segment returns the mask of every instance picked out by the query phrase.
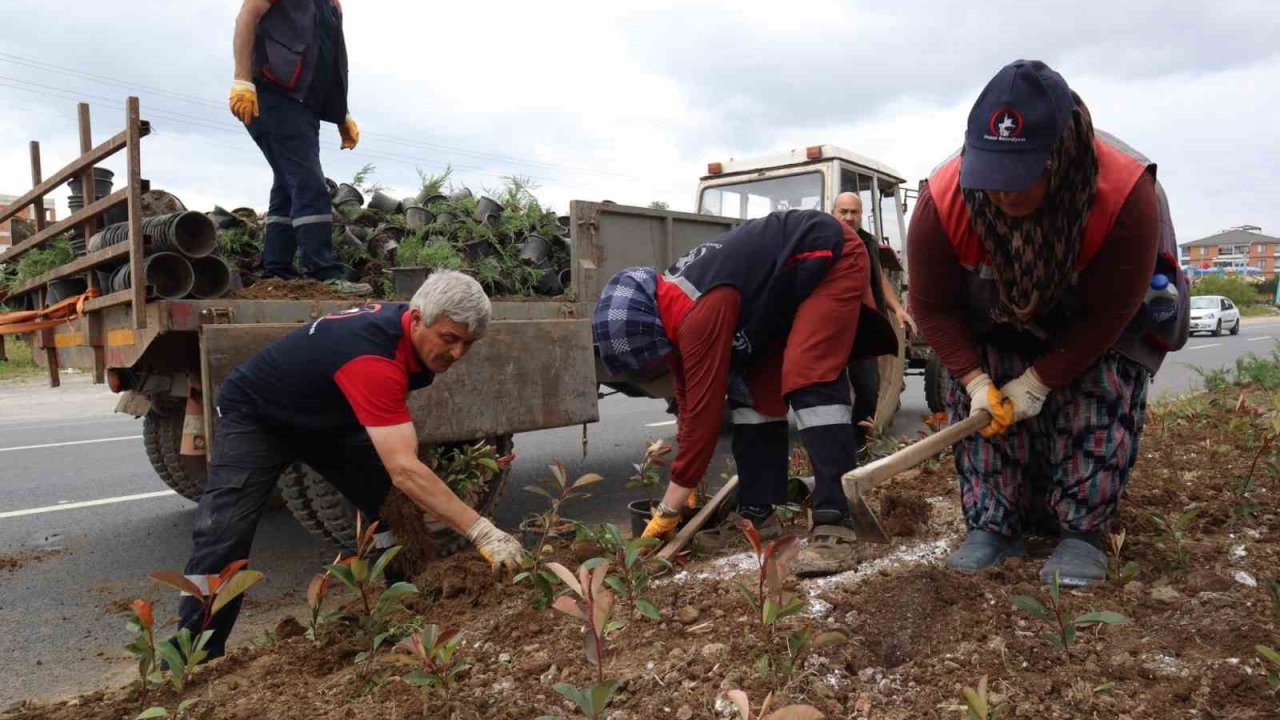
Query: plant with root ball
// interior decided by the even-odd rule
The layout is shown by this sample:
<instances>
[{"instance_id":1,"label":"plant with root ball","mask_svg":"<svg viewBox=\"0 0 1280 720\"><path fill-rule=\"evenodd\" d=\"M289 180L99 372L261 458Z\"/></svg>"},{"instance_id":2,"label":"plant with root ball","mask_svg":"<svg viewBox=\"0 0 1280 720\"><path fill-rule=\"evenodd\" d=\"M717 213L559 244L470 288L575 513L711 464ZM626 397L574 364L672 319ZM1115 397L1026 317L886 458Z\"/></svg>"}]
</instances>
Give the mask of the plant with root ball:
<instances>
[{"instance_id":1,"label":"plant with root ball","mask_svg":"<svg viewBox=\"0 0 1280 720\"><path fill-rule=\"evenodd\" d=\"M456 657L462 638L456 628L442 629L434 624L429 624L416 634L401 640L397 647L412 654L419 661L420 668L403 677L404 681L417 687L430 687L442 689L447 697L454 680L471 666Z\"/></svg>"},{"instance_id":2,"label":"plant with root ball","mask_svg":"<svg viewBox=\"0 0 1280 720\"><path fill-rule=\"evenodd\" d=\"M355 594L360 601L361 612L357 617L357 623L371 639L371 649L356 655L356 662L365 661L395 634L387 628L390 614L400 607L400 601L418 592L415 586L407 582L396 582L384 588L386 568L402 549L399 545L387 548L374 560L375 538L379 524L375 522L365 527L362 513L357 513L356 533L357 545L355 554L328 566L327 571Z\"/></svg>"},{"instance_id":3,"label":"plant with root ball","mask_svg":"<svg viewBox=\"0 0 1280 720\"><path fill-rule=\"evenodd\" d=\"M1134 561L1124 562L1123 557L1123 550L1126 539L1126 531L1122 529L1116 532L1106 534L1109 549L1110 575L1116 582L1122 585L1136 578L1140 571L1140 565Z\"/></svg>"},{"instance_id":4,"label":"plant with root ball","mask_svg":"<svg viewBox=\"0 0 1280 720\"><path fill-rule=\"evenodd\" d=\"M757 712L753 712L751 706L749 698L744 691L737 689L726 691L724 696L736 713L737 720L824 720L825 715L816 708L810 705L790 705L770 711L770 705L774 694L768 693Z\"/></svg>"},{"instance_id":5,"label":"plant with root ball","mask_svg":"<svg viewBox=\"0 0 1280 720\"><path fill-rule=\"evenodd\" d=\"M1007 704L994 704L989 697L988 688L988 678L984 674L978 682L976 688L965 687L962 691L965 704L961 709L965 711L964 720L997 720L1007 708Z\"/></svg>"},{"instance_id":6,"label":"plant with root ball","mask_svg":"<svg viewBox=\"0 0 1280 720\"><path fill-rule=\"evenodd\" d=\"M1059 575L1055 572L1053 580L1048 589L1048 606L1034 597L1026 595L1014 595L1013 602L1015 607L1044 624L1049 632L1044 633L1047 641L1063 653L1065 659L1070 660L1070 650L1076 638L1078 629L1100 624L1124 624L1130 622L1127 617L1118 613L1103 611L1092 611L1073 617L1067 614L1061 595Z\"/></svg>"},{"instance_id":7,"label":"plant with root ball","mask_svg":"<svg viewBox=\"0 0 1280 720\"><path fill-rule=\"evenodd\" d=\"M538 520L539 535L534 548L523 556L521 571L513 577L513 584L528 582L534 591L530 602L537 609L546 609L555 598L557 577L547 568L544 558L552 551L547 541L552 532L570 525L561 515L562 508L568 501L584 499L590 496L583 488L602 481L603 477L594 473L584 474L571 483L568 479L563 464L559 461L549 466L552 476L538 485L525 486L525 490L545 497L548 503L546 510L534 516Z\"/></svg>"},{"instance_id":8,"label":"plant with root ball","mask_svg":"<svg viewBox=\"0 0 1280 720\"><path fill-rule=\"evenodd\" d=\"M633 464L635 472L627 482L625 487L643 489L651 502L654 500L654 491L662 483L662 473L661 468L667 465L666 456L672 452L672 445L663 439L646 442L645 452L641 462Z\"/></svg>"},{"instance_id":9,"label":"plant with root ball","mask_svg":"<svg viewBox=\"0 0 1280 720\"><path fill-rule=\"evenodd\" d=\"M570 592L557 598L551 607L583 623L584 654L588 663L595 668L596 682L593 686L580 688L568 683L560 683L553 686L554 690L577 705L583 715L591 720L599 720L618 689L619 681L605 678L604 669L607 657L607 634L622 625L611 621L616 595L605 585L609 564L605 559L598 562L589 561L580 566L576 575L560 563L548 563L547 568L558 576ZM543 716L538 720L551 720L552 716Z\"/></svg>"}]
</instances>

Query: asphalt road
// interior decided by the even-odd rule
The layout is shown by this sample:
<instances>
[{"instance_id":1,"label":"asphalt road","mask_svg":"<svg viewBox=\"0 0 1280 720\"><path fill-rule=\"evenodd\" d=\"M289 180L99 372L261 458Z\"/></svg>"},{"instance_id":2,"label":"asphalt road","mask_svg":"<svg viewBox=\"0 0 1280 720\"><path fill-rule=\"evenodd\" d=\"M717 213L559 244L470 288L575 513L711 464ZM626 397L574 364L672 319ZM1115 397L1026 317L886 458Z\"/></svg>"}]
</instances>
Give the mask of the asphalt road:
<instances>
[{"instance_id":1,"label":"asphalt road","mask_svg":"<svg viewBox=\"0 0 1280 720\"><path fill-rule=\"evenodd\" d=\"M104 388L90 385L83 375L64 374L64 387L54 390L37 383L0 385L0 676L0 708L24 698L57 696L127 679L133 671L124 651L124 611L129 600L147 592L146 573L159 569L181 569L187 559L194 504L165 491L142 454L139 421L112 414L116 399ZM625 502L640 496L622 485L648 438L674 438L675 427L662 402L615 397L601 401L601 421L588 429L588 456L583 459L581 427L522 434L516 437L517 462L509 489L496 512L498 524L513 528L539 499L518 489L545 476L548 463L563 460L570 473L597 472L607 477L591 498L571 509L575 517L626 524ZM299 613L307 580L331 557L333 550L300 528L286 510L269 511L258 532L253 561L268 577L252 594L234 640L248 643L269 629L281 615ZM1156 396L1196 389L1200 379L1194 368L1229 367L1245 353L1269 354L1280 335L1280 319L1247 323L1239 336L1197 337L1168 361L1153 385ZM910 377L894 432L913 436L926 412L921 378ZM723 436L711 473L726 469L728 437ZM176 598L163 592L161 608L176 610Z\"/></svg>"}]
</instances>

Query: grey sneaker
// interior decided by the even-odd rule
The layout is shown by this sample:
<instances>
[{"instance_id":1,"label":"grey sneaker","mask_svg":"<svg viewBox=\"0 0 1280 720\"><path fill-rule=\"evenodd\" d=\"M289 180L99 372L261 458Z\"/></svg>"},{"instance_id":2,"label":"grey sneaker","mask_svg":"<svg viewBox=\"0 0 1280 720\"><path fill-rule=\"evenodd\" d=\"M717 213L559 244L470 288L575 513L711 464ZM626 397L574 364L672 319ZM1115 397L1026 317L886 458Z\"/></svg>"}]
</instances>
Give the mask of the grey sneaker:
<instances>
[{"instance_id":1,"label":"grey sneaker","mask_svg":"<svg viewBox=\"0 0 1280 720\"><path fill-rule=\"evenodd\" d=\"M322 282L331 290L342 295L355 296L368 296L372 294L372 288L369 284L352 282L339 278L331 278Z\"/></svg>"},{"instance_id":2,"label":"grey sneaker","mask_svg":"<svg viewBox=\"0 0 1280 720\"><path fill-rule=\"evenodd\" d=\"M1007 557L1021 557L1025 555L1025 549L1021 539L1008 538L999 534L981 530L969 530L965 540L961 546L947 558L946 564L951 569L963 572L975 573L1000 563Z\"/></svg>"}]
</instances>

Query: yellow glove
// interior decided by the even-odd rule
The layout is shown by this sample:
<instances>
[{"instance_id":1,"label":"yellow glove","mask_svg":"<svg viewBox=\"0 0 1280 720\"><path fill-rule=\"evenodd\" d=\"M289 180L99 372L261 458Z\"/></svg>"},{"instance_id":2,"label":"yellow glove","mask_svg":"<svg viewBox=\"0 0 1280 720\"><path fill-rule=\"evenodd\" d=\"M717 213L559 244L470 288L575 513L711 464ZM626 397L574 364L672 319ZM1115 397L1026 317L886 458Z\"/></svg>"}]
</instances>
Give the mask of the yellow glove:
<instances>
[{"instance_id":1,"label":"yellow glove","mask_svg":"<svg viewBox=\"0 0 1280 720\"><path fill-rule=\"evenodd\" d=\"M256 88L252 82L240 80L234 80L230 90L229 103L230 110L234 116L246 125L259 115L259 108Z\"/></svg>"},{"instance_id":2,"label":"yellow glove","mask_svg":"<svg viewBox=\"0 0 1280 720\"><path fill-rule=\"evenodd\" d=\"M503 571L514 572L519 569L524 550L520 543L512 536L496 527L487 519L482 517L476 521L466 534L467 539L473 543L477 550L490 564L495 573Z\"/></svg>"},{"instance_id":3,"label":"yellow glove","mask_svg":"<svg viewBox=\"0 0 1280 720\"><path fill-rule=\"evenodd\" d=\"M1015 421L1013 404L1009 400L993 383L987 374L983 373L966 384L966 390L971 400L970 416L981 410L985 410L991 415L991 422L978 432L984 437L989 438L1003 434Z\"/></svg>"},{"instance_id":4,"label":"yellow glove","mask_svg":"<svg viewBox=\"0 0 1280 720\"><path fill-rule=\"evenodd\" d=\"M341 149L354 149L358 143L360 135L358 126L354 118L348 113L345 119L339 126L339 131L341 138Z\"/></svg>"},{"instance_id":5,"label":"yellow glove","mask_svg":"<svg viewBox=\"0 0 1280 720\"><path fill-rule=\"evenodd\" d=\"M651 538L668 539L673 533L682 518L679 514L667 517L660 516L655 509L650 520L642 534L642 538Z\"/></svg>"}]
</instances>

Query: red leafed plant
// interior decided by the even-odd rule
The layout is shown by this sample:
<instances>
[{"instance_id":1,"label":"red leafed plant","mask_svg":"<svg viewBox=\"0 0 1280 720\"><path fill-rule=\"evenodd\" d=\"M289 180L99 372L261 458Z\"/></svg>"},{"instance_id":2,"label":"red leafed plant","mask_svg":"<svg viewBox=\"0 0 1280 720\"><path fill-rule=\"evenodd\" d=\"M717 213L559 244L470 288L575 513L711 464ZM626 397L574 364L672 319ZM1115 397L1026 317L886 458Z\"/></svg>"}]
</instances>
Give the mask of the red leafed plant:
<instances>
[{"instance_id":1,"label":"red leafed plant","mask_svg":"<svg viewBox=\"0 0 1280 720\"><path fill-rule=\"evenodd\" d=\"M794 534L786 534L767 544L763 543L757 530L749 520L740 519L738 525L751 544L756 556L758 567L758 578L754 592L743 583L739 583L740 590L761 618L762 626L767 628L779 619L798 613L804 606L803 599L789 598L783 588L783 582L802 547L802 540Z\"/></svg>"},{"instance_id":2,"label":"red leafed plant","mask_svg":"<svg viewBox=\"0 0 1280 720\"><path fill-rule=\"evenodd\" d=\"M552 562L546 565L569 589L571 593L557 597L551 607L583 622L584 630L584 647L586 660L596 668L596 683L593 687L580 688L567 683L556 684L553 689L576 704L585 716L594 720L599 719L619 686L619 680L605 680L604 669L606 658L606 634L620 626L610 622L616 595L604 585L610 563L604 558L594 558L581 565L576 575L560 563Z\"/></svg>"},{"instance_id":3,"label":"red leafed plant","mask_svg":"<svg viewBox=\"0 0 1280 720\"><path fill-rule=\"evenodd\" d=\"M745 692L741 690L736 689L725 692L725 697L732 703L737 712L739 720L822 720L826 717L816 708L810 705L791 705L769 712L769 708L773 696L770 692L764 700L757 714L752 712L749 699Z\"/></svg>"}]
</instances>

